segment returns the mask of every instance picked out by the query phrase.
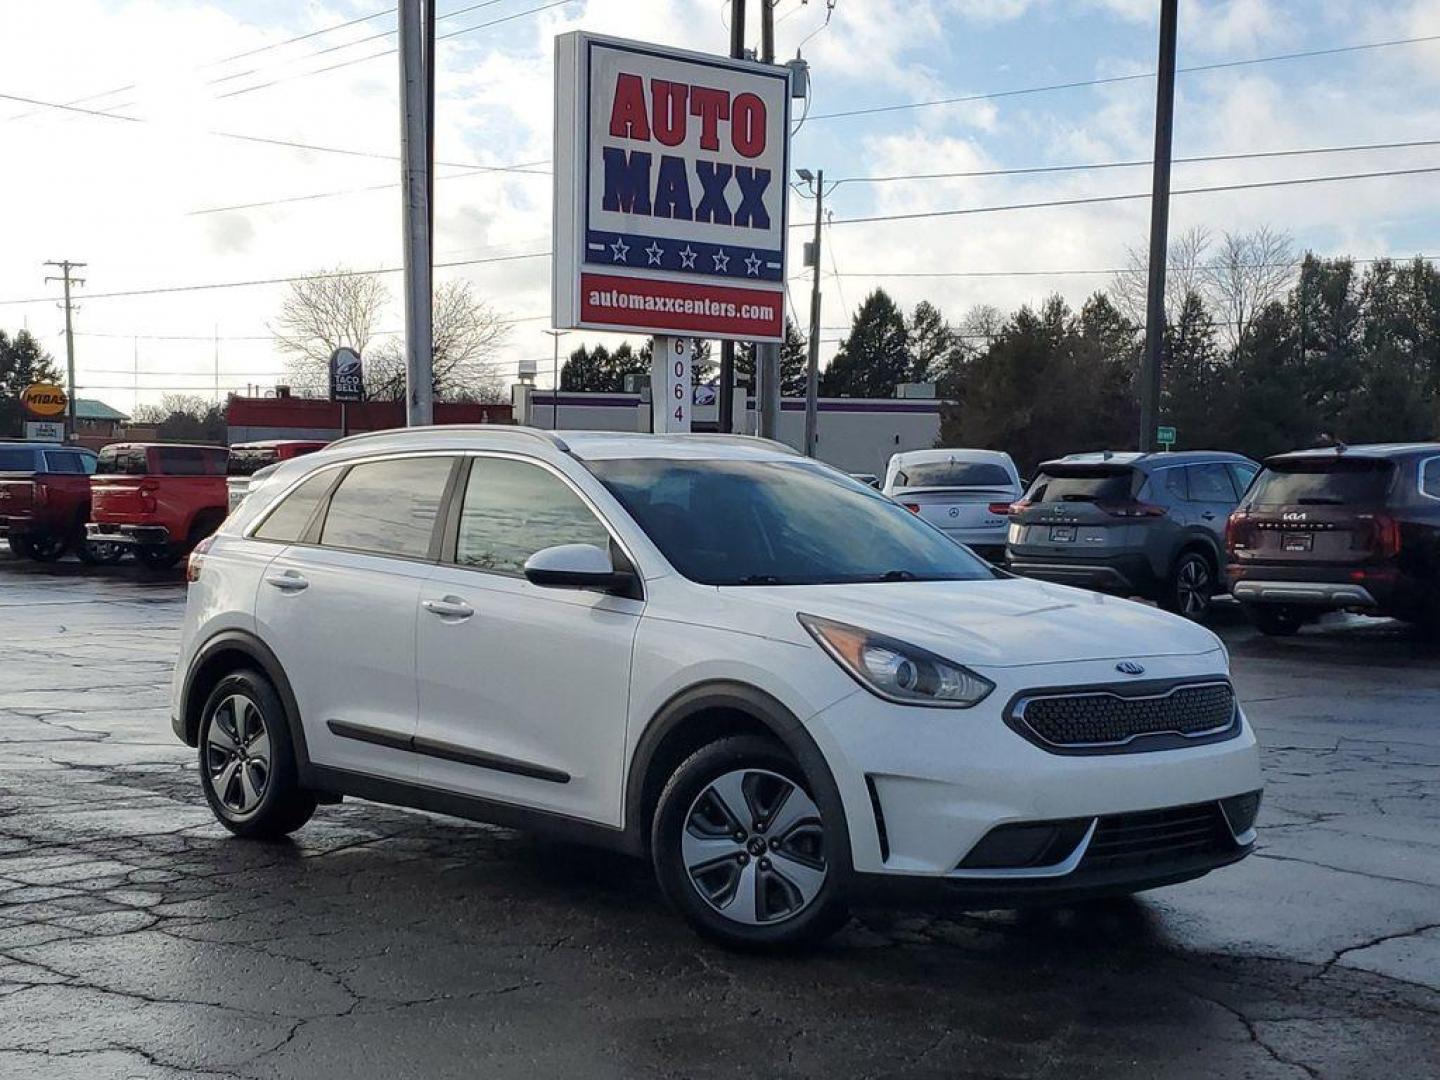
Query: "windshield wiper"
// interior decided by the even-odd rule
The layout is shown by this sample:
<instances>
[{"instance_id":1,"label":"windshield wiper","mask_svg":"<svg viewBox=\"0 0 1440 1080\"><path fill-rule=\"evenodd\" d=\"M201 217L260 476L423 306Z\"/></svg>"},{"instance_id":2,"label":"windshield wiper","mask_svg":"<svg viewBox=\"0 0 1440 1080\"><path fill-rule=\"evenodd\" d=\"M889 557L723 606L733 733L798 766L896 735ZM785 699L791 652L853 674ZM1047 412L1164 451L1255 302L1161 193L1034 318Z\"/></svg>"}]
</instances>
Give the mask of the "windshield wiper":
<instances>
[{"instance_id":1,"label":"windshield wiper","mask_svg":"<svg viewBox=\"0 0 1440 1080\"><path fill-rule=\"evenodd\" d=\"M1306 496L1297 499L1297 503L1301 505L1343 505L1343 500L1339 498L1322 496Z\"/></svg>"},{"instance_id":2,"label":"windshield wiper","mask_svg":"<svg viewBox=\"0 0 1440 1080\"><path fill-rule=\"evenodd\" d=\"M742 577L736 580L735 584L744 586L747 585L777 585L781 583L781 579L777 576L772 574L755 574Z\"/></svg>"},{"instance_id":3,"label":"windshield wiper","mask_svg":"<svg viewBox=\"0 0 1440 1080\"><path fill-rule=\"evenodd\" d=\"M901 581L911 581L918 580L918 576L912 571L904 569L895 569L886 572L880 575L877 580L884 582Z\"/></svg>"}]
</instances>

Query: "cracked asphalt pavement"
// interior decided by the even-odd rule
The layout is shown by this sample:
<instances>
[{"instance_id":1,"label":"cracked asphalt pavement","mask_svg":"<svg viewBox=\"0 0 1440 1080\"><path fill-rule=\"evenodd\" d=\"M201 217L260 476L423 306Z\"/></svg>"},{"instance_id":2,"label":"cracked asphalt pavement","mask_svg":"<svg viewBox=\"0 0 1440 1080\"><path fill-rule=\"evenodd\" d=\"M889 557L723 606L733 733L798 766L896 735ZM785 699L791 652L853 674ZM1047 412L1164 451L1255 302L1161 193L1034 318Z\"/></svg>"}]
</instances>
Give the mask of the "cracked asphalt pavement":
<instances>
[{"instance_id":1,"label":"cracked asphalt pavement","mask_svg":"<svg viewBox=\"0 0 1440 1080\"><path fill-rule=\"evenodd\" d=\"M290 843L237 841L213 821L199 789L194 753L171 737L166 692L184 600L184 583L131 567L38 566L0 557L0 1078L379 1077L1385 1077L1440 1076L1440 654L1392 623L1341 619L1288 640L1265 641L1233 615L1222 624L1242 697L1263 743L1267 789L1256 856L1198 881L1117 903L1031 914L862 913L821 952L777 961L733 955L699 942L665 906L643 865L498 829L357 802L324 808Z\"/></svg>"}]
</instances>

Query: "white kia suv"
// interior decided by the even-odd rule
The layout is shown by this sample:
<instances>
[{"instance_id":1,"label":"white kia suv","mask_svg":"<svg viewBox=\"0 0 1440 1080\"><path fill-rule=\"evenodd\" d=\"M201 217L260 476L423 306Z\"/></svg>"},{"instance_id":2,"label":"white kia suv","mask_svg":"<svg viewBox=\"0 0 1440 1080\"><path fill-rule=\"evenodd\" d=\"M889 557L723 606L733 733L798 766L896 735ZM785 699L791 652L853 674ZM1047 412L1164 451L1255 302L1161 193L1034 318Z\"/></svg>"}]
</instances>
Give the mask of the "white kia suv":
<instances>
[{"instance_id":1,"label":"white kia suv","mask_svg":"<svg viewBox=\"0 0 1440 1080\"><path fill-rule=\"evenodd\" d=\"M982 909L1066 901L1180 882L1242 858L1252 850L1261 784L1255 738L1234 697L1225 650L1209 630L1140 604L1007 575L865 484L776 444L744 437L553 433L493 425L402 430L348 438L258 478L242 505L195 553L173 699L174 731L198 750L204 794L221 824L242 837L273 837L299 828L321 804L350 796L553 833L649 857L666 894L698 931L730 944L761 949L815 941L841 924L848 902L882 899Z\"/></svg>"}]
</instances>

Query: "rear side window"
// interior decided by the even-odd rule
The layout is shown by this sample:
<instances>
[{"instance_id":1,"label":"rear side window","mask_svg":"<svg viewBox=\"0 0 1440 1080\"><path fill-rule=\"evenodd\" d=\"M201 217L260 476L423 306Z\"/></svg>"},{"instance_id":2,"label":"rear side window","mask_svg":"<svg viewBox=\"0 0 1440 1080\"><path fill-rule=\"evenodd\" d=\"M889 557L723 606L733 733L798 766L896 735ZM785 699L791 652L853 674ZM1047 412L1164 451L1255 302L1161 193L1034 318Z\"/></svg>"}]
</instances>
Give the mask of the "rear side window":
<instances>
[{"instance_id":1,"label":"rear side window","mask_svg":"<svg viewBox=\"0 0 1440 1080\"><path fill-rule=\"evenodd\" d=\"M105 448L100 451L97 461L95 472L101 475L115 474L120 475L145 475L148 470L145 450L141 448Z\"/></svg>"},{"instance_id":2,"label":"rear side window","mask_svg":"<svg viewBox=\"0 0 1440 1080\"><path fill-rule=\"evenodd\" d=\"M1033 484L1027 500L1032 503L1076 502L1119 503L1131 501L1136 487L1137 475L1132 469L1066 472L1063 476L1042 472Z\"/></svg>"},{"instance_id":3,"label":"rear side window","mask_svg":"<svg viewBox=\"0 0 1440 1080\"><path fill-rule=\"evenodd\" d=\"M161 447L154 451L159 473L163 475L214 475L225 473L224 464L227 454L225 450L193 447Z\"/></svg>"},{"instance_id":4,"label":"rear side window","mask_svg":"<svg viewBox=\"0 0 1440 1080\"><path fill-rule=\"evenodd\" d=\"M1243 497L1259 470L1257 466L1248 463L1236 464L1232 463L1227 466L1231 471L1238 493Z\"/></svg>"},{"instance_id":5,"label":"rear side window","mask_svg":"<svg viewBox=\"0 0 1440 1080\"><path fill-rule=\"evenodd\" d=\"M0 448L0 471L34 471L34 452L28 449L20 448Z\"/></svg>"},{"instance_id":6,"label":"rear side window","mask_svg":"<svg viewBox=\"0 0 1440 1080\"><path fill-rule=\"evenodd\" d=\"M1421 466L1420 489L1422 493L1432 498L1440 499L1440 456L1426 460Z\"/></svg>"},{"instance_id":7,"label":"rear side window","mask_svg":"<svg viewBox=\"0 0 1440 1080\"><path fill-rule=\"evenodd\" d=\"M1189 491L1189 500L1198 502L1232 503L1237 500L1237 494L1232 483L1229 470L1221 463L1186 466Z\"/></svg>"},{"instance_id":8,"label":"rear side window","mask_svg":"<svg viewBox=\"0 0 1440 1080\"><path fill-rule=\"evenodd\" d=\"M1352 459L1317 462L1287 463L1265 469L1258 478L1246 498L1247 505L1336 505L1383 503L1393 476L1393 465L1387 461Z\"/></svg>"},{"instance_id":9,"label":"rear side window","mask_svg":"<svg viewBox=\"0 0 1440 1080\"><path fill-rule=\"evenodd\" d=\"M298 541L304 533L317 507L333 486L342 471L338 469L327 469L307 479L282 499L253 534L256 538L287 543Z\"/></svg>"},{"instance_id":10,"label":"rear side window","mask_svg":"<svg viewBox=\"0 0 1440 1080\"><path fill-rule=\"evenodd\" d=\"M75 451L46 451L44 455L45 461L45 470L51 473L84 474L86 470L84 466L83 455Z\"/></svg>"},{"instance_id":11,"label":"rear side window","mask_svg":"<svg viewBox=\"0 0 1440 1080\"><path fill-rule=\"evenodd\" d=\"M993 463L937 462L917 462L901 467L896 473L895 484L902 487L1010 487L1013 479L1004 467Z\"/></svg>"},{"instance_id":12,"label":"rear side window","mask_svg":"<svg viewBox=\"0 0 1440 1080\"><path fill-rule=\"evenodd\" d=\"M610 535L586 504L567 484L543 468L511 459L481 457L474 459L460 517L455 563L506 575L522 575L525 561L535 552L554 545L583 543L609 550Z\"/></svg>"},{"instance_id":13,"label":"rear side window","mask_svg":"<svg viewBox=\"0 0 1440 1080\"><path fill-rule=\"evenodd\" d=\"M332 496L320 539L324 546L392 556L420 558L428 557L441 502L453 459L446 457L423 457L363 463L350 469Z\"/></svg>"}]
</instances>

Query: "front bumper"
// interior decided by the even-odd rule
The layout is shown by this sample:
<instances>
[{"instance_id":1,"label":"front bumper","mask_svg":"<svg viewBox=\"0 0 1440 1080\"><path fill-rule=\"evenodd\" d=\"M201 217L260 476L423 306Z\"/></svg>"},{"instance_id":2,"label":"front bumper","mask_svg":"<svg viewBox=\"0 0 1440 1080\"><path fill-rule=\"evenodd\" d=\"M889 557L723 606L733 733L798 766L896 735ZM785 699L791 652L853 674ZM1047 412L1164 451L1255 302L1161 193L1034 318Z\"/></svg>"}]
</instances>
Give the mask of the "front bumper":
<instances>
[{"instance_id":1,"label":"front bumper","mask_svg":"<svg viewBox=\"0 0 1440 1080\"><path fill-rule=\"evenodd\" d=\"M165 526L103 523L92 523L86 524L86 540L91 541L126 544L139 547L164 547L170 545L169 531Z\"/></svg>"},{"instance_id":2,"label":"front bumper","mask_svg":"<svg viewBox=\"0 0 1440 1080\"><path fill-rule=\"evenodd\" d=\"M1014 696L1040 685L1097 686L1116 682L1113 660L1045 665L1044 670L988 668L979 672L998 684L990 696L970 710L930 709L891 705L861 689L810 719L806 726L830 764L843 803L850 837L851 865L857 874L919 878L953 893L1036 892L1088 885L1062 873L1019 885L1006 872L968 873L961 865L993 828L1009 825L1095 819L1210 803L1262 789L1255 733L1241 714L1236 734L1223 740L1145 752L1062 754L1043 749L1006 724L1004 707ZM1208 680L1223 676L1224 660L1218 651L1202 656L1146 657L1147 674L1160 679ZM1182 866L1163 873L1202 873L1213 866Z\"/></svg>"}]
</instances>

